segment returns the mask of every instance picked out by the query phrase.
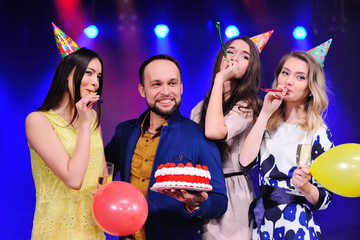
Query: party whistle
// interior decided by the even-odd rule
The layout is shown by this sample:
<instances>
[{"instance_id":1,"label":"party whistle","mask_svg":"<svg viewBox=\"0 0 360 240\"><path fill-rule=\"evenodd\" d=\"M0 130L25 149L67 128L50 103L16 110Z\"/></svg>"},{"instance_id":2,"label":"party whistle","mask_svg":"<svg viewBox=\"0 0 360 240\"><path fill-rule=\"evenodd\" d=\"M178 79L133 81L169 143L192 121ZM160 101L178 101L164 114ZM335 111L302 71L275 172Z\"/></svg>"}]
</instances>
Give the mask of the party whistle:
<instances>
[{"instance_id":1,"label":"party whistle","mask_svg":"<svg viewBox=\"0 0 360 240\"><path fill-rule=\"evenodd\" d=\"M227 55L224 44L223 43L223 42L220 29L220 22L216 22L216 27L218 31L220 41L223 53L224 56L227 62L228 64L229 62L229 58L228 60Z\"/></svg>"},{"instance_id":2,"label":"party whistle","mask_svg":"<svg viewBox=\"0 0 360 240\"><path fill-rule=\"evenodd\" d=\"M98 100L99 103L103 103L103 100L101 99ZM94 92L90 91L91 94Z\"/></svg>"},{"instance_id":3,"label":"party whistle","mask_svg":"<svg viewBox=\"0 0 360 240\"><path fill-rule=\"evenodd\" d=\"M281 93L285 94L289 91L288 90L287 88L281 89L273 89L269 88L261 87L261 90L265 92L283 92Z\"/></svg>"}]
</instances>

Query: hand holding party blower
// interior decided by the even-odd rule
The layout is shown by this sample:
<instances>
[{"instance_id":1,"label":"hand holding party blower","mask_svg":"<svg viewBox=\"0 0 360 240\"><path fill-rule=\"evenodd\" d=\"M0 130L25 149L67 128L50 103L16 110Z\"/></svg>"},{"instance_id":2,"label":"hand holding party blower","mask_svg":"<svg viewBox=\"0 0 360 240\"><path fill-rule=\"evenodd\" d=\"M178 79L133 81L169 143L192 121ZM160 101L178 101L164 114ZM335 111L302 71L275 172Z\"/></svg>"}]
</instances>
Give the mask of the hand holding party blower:
<instances>
[{"instance_id":1,"label":"hand holding party blower","mask_svg":"<svg viewBox=\"0 0 360 240\"><path fill-rule=\"evenodd\" d=\"M99 103L103 103L103 100L101 99L98 100ZM89 92L92 94L94 92Z\"/></svg>"}]
</instances>

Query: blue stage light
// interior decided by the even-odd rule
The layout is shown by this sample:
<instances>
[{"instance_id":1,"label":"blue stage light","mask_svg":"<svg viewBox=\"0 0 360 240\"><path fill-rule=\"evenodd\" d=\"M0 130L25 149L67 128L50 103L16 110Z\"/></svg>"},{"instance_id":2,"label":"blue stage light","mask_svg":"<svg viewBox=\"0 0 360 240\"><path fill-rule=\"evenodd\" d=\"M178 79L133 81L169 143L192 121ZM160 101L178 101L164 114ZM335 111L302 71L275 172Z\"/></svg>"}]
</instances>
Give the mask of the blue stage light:
<instances>
[{"instance_id":1,"label":"blue stage light","mask_svg":"<svg viewBox=\"0 0 360 240\"><path fill-rule=\"evenodd\" d=\"M89 38L93 38L97 37L98 33L99 33L98 28L94 25L92 25L84 29L84 31L85 35Z\"/></svg>"},{"instance_id":2,"label":"blue stage light","mask_svg":"<svg viewBox=\"0 0 360 240\"><path fill-rule=\"evenodd\" d=\"M160 38L165 38L167 35L169 31L169 29L167 25L162 24L158 24L154 29L154 31L157 37Z\"/></svg>"},{"instance_id":3,"label":"blue stage light","mask_svg":"<svg viewBox=\"0 0 360 240\"><path fill-rule=\"evenodd\" d=\"M305 28L301 26L296 27L293 31L293 37L296 39L305 39L307 35L307 32Z\"/></svg>"},{"instance_id":4,"label":"blue stage light","mask_svg":"<svg viewBox=\"0 0 360 240\"><path fill-rule=\"evenodd\" d=\"M231 38L239 36L240 33L239 32L238 28L236 26L232 25L231 25L227 27L225 31L225 33L226 37L230 39Z\"/></svg>"}]
</instances>

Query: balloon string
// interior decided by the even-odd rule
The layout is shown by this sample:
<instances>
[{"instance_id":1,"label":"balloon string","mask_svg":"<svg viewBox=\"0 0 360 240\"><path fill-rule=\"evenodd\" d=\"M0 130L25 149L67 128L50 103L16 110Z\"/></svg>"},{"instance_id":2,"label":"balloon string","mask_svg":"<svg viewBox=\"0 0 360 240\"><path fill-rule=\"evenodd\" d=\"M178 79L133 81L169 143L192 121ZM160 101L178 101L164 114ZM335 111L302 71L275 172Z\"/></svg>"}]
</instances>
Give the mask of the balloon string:
<instances>
[{"instance_id":1,"label":"balloon string","mask_svg":"<svg viewBox=\"0 0 360 240\"><path fill-rule=\"evenodd\" d=\"M228 64L229 62L229 60L228 60L224 44L223 43L223 42L220 29L220 22L216 22L216 27L218 31L220 41L223 53L224 56L227 62Z\"/></svg>"}]
</instances>

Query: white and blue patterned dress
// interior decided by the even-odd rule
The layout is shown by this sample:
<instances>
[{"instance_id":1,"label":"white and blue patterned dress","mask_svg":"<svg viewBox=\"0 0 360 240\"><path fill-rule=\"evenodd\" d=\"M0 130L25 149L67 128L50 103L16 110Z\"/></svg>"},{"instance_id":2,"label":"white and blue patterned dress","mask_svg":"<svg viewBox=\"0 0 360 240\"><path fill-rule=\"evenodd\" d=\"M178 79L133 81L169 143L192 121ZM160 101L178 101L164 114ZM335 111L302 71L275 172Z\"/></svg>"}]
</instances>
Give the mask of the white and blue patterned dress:
<instances>
[{"instance_id":1,"label":"white and blue patterned dress","mask_svg":"<svg viewBox=\"0 0 360 240\"><path fill-rule=\"evenodd\" d=\"M326 209L332 201L332 193L324 188L313 178L309 181L319 189L319 200L317 205L313 206L309 204L281 204L265 210L260 227L254 225L253 234L253 239L273 239L277 240L284 239L321 239L321 233L320 228L313 217L312 210L322 209ZM290 190L296 189L291 182L292 173L296 168L296 152L297 146L304 136L304 132L299 125L291 125L283 122L276 130L265 133L257 161L259 165L259 176L260 186L265 185ZM318 129L312 137L312 151L310 164L321 154L333 147L333 143L330 131L324 126Z\"/></svg>"}]
</instances>

